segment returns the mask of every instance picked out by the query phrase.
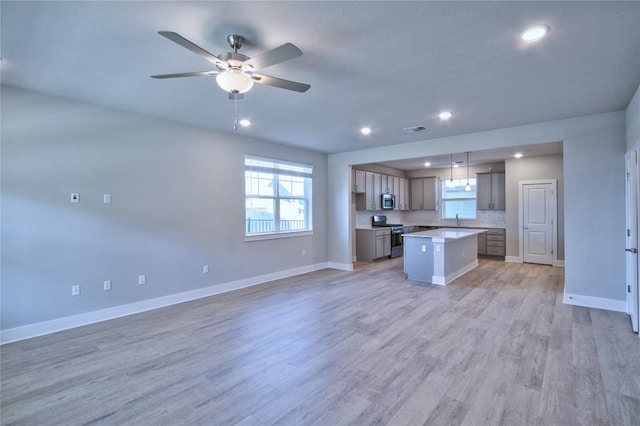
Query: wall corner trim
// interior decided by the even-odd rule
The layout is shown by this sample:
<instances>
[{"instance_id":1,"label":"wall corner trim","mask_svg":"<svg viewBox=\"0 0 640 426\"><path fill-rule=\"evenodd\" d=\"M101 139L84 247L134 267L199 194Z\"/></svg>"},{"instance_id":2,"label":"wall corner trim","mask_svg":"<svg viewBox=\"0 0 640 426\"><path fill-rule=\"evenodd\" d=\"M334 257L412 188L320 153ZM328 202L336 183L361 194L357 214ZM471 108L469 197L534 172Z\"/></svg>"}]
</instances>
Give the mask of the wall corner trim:
<instances>
[{"instance_id":1,"label":"wall corner trim","mask_svg":"<svg viewBox=\"0 0 640 426\"><path fill-rule=\"evenodd\" d=\"M211 296L262 284L281 279L329 268L338 269L332 262L323 262L315 264L304 266L262 275L169 295L104 309L22 326L0 331L0 345L13 342L32 338L108 320L135 314Z\"/></svg>"},{"instance_id":2,"label":"wall corner trim","mask_svg":"<svg viewBox=\"0 0 640 426\"><path fill-rule=\"evenodd\" d=\"M627 304L626 300L620 300L587 296L564 293L563 298L563 303L569 305L579 306L606 310L627 313Z\"/></svg>"}]
</instances>

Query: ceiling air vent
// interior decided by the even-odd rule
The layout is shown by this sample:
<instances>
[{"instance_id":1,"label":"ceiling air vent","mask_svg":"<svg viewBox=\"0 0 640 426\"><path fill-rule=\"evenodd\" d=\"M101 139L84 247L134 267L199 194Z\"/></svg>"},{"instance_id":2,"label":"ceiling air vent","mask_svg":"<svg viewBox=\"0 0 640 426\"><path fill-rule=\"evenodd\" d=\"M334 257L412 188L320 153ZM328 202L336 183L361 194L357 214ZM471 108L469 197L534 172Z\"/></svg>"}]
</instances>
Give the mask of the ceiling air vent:
<instances>
[{"instance_id":1,"label":"ceiling air vent","mask_svg":"<svg viewBox=\"0 0 640 426\"><path fill-rule=\"evenodd\" d=\"M426 127L420 125L418 126L408 127L403 129L403 131L409 133L413 133L423 131L427 129Z\"/></svg>"}]
</instances>

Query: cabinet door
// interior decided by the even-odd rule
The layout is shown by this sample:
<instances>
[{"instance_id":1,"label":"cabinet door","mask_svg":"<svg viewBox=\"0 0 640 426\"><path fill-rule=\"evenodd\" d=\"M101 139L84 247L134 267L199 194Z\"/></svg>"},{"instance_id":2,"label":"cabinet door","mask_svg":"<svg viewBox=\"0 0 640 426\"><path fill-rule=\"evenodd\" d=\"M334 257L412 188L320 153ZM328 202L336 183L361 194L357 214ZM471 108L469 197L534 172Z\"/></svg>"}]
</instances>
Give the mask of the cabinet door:
<instances>
[{"instance_id":1,"label":"cabinet door","mask_svg":"<svg viewBox=\"0 0 640 426\"><path fill-rule=\"evenodd\" d=\"M386 256L385 255L385 236L379 236L375 238L375 259Z\"/></svg>"},{"instance_id":2,"label":"cabinet door","mask_svg":"<svg viewBox=\"0 0 640 426\"><path fill-rule=\"evenodd\" d=\"M401 190L400 177L394 176L393 179L393 184L394 192L396 199L395 210L402 210L403 197L402 196Z\"/></svg>"},{"instance_id":3,"label":"cabinet door","mask_svg":"<svg viewBox=\"0 0 640 426\"><path fill-rule=\"evenodd\" d=\"M382 175L376 173L372 173L373 175L373 193L372 206L372 210L381 210L381 199L382 189L381 185Z\"/></svg>"},{"instance_id":4,"label":"cabinet door","mask_svg":"<svg viewBox=\"0 0 640 426\"><path fill-rule=\"evenodd\" d=\"M394 176L382 175L381 176L381 192L384 193L390 194L394 194Z\"/></svg>"},{"instance_id":5,"label":"cabinet door","mask_svg":"<svg viewBox=\"0 0 640 426\"><path fill-rule=\"evenodd\" d=\"M436 186L437 179L434 177L427 178L423 178L423 210L437 210L437 184Z\"/></svg>"},{"instance_id":6,"label":"cabinet door","mask_svg":"<svg viewBox=\"0 0 640 426\"><path fill-rule=\"evenodd\" d=\"M404 205L403 210L409 210L410 208L410 204L409 206L410 201L410 197L409 193L410 189L409 180L404 178L401 178L401 185L404 184L404 188L401 190L403 195L404 201Z\"/></svg>"},{"instance_id":7,"label":"cabinet door","mask_svg":"<svg viewBox=\"0 0 640 426\"><path fill-rule=\"evenodd\" d=\"M366 200L366 210L374 210L375 205L374 200L374 173L370 172L366 172L365 198Z\"/></svg>"},{"instance_id":8,"label":"cabinet door","mask_svg":"<svg viewBox=\"0 0 640 426\"><path fill-rule=\"evenodd\" d=\"M486 235L484 234L478 234L477 237L477 246L478 244L477 250L477 254L482 255L486 254Z\"/></svg>"},{"instance_id":9,"label":"cabinet door","mask_svg":"<svg viewBox=\"0 0 640 426\"><path fill-rule=\"evenodd\" d=\"M491 181L492 209L497 210L505 210L505 173L492 173L491 177Z\"/></svg>"},{"instance_id":10,"label":"cabinet door","mask_svg":"<svg viewBox=\"0 0 640 426\"><path fill-rule=\"evenodd\" d=\"M365 192L366 184L366 175L364 171L358 170L353 170L353 192L359 193L363 193Z\"/></svg>"},{"instance_id":11,"label":"cabinet door","mask_svg":"<svg viewBox=\"0 0 640 426\"><path fill-rule=\"evenodd\" d=\"M384 256L390 256L391 254L391 237L390 235L386 235L384 238Z\"/></svg>"},{"instance_id":12,"label":"cabinet door","mask_svg":"<svg viewBox=\"0 0 640 426\"><path fill-rule=\"evenodd\" d=\"M477 175L477 210L487 210L491 209L492 200L491 199L491 192L492 178L490 173L482 173Z\"/></svg>"},{"instance_id":13,"label":"cabinet door","mask_svg":"<svg viewBox=\"0 0 640 426\"><path fill-rule=\"evenodd\" d=\"M409 210L409 183L408 179L404 178L399 178L399 184L397 189L398 191L396 195L396 200L398 204L398 210Z\"/></svg>"},{"instance_id":14,"label":"cabinet door","mask_svg":"<svg viewBox=\"0 0 640 426\"><path fill-rule=\"evenodd\" d=\"M423 207L423 183L422 179L410 179L410 210L421 210Z\"/></svg>"}]
</instances>

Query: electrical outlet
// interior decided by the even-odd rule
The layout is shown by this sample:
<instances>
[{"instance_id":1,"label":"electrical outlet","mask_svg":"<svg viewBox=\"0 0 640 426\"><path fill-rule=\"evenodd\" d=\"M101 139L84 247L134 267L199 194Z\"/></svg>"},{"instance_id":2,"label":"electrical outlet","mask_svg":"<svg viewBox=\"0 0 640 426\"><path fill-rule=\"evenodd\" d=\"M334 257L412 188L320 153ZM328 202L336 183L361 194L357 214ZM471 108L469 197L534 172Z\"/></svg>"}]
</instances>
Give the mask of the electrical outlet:
<instances>
[{"instance_id":1,"label":"electrical outlet","mask_svg":"<svg viewBox=\"0 0 640 426\"><path fill-rule=\"evenodd\" d=\"M306 253L306 249L302 249L301 253L303 257L306 256L307 252Z\"/></svg>"},{"instance_id":2,"label":"electrical outlet","mask_svg":"<svg viewBox=\"0 0 640 426\"><path fill-rule=\"evenodd\" d=\"M104 194L103 197L103 203L106 204L111 204L111 194Z\"/></svg>"},{"instance_id":3,"label":"electrical outlet","mask_svg":"<svg viewBox=\"0 0 640 426\"><path fill-rule=\"evenodd\" d=\"M79 203L79 193L71 193L70 199L71 203Z\"/></svg>"},{"instance_id":4,"label":"electrical outlet","mask_svg":"<svg viewBox=\"0 0 640 426\"><path fill-rule=\"evenodd\" d=\"M145 275L139 275L138 279L138 283L139 285L143 285L146 284L146 279Z\"/></svg>"},{"instance_id":5,"label":"electrical outlet","mask_svg":"<svg viewBox=\"0 0 640 426\"><path fill-rule=\"evenodd\" d=\"M202 271L205 275L206 274L209 272L209 267L208 265L204 265Z\"/></svg>"},{"instance_id":6,"label":"electrical outlet","mask_svg":"<svg viewBox=\"0 0 640 426\"><path fill-rule=\"evenodd\" d=\"M72 296L79 296L80 294L80 286L78 285L73 285L72 288L71 292Z\"/></svg>"},{"instance_id":7,"label":"electrical outlet","mask_svg":"<svg viewBox=\"0 0 640 426\"><path fill-rule=\"evenodd\" d=\"M105 280L103 284L103 287L104 291L108 291L111 290L111 281L109 280Z\"/></svg>"}]
</instances>

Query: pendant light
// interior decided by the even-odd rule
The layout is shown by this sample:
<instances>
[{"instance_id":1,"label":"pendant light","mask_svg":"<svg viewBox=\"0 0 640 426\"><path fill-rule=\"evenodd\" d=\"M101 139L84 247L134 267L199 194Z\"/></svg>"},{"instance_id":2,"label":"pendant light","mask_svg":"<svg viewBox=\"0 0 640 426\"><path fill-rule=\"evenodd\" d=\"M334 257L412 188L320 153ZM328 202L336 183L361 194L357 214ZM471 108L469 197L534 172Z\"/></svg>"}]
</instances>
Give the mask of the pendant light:
<instances>
[{"instance_id":1,"label":"pendant light","mask_svg":"<svg viewBox=\"0 0 640 426\"><path fill-rule=\"evenodd\" d=\"M467 182L465 187L465 191L467 192L471 192L471 187L469 181L469 152L466 152L467 173Z\"/></svg>"},{"instance_id":2,"label":"pendant light","mask_svg":"<svg viewBox=\"0 0 640 426\"><path fill-rule=\"evenodd\" d=\"M450 154L450 180L448 180L446 186L451 189L455 188L455 184L453 180L453 165L452 154Z\"/></svg>"}]
</instances>

